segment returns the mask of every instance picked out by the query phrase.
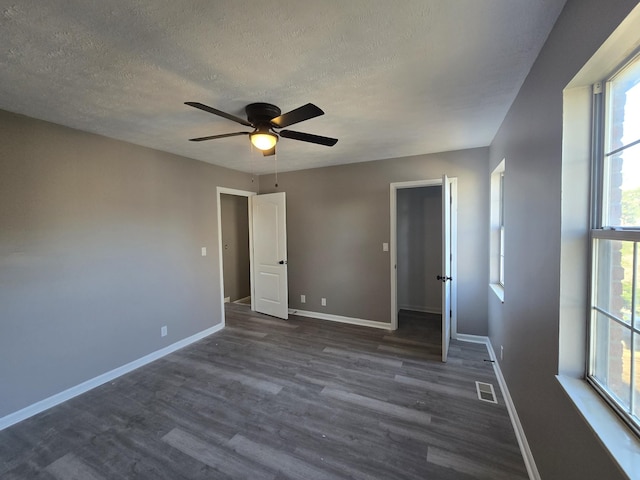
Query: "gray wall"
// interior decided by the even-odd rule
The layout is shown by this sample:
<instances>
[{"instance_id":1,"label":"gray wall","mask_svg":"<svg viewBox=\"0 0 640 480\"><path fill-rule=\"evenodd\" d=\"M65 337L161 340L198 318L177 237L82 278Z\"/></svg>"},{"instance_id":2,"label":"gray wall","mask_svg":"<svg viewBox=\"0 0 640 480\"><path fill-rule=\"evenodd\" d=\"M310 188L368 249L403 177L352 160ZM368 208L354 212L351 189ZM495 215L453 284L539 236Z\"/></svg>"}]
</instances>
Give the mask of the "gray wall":
<instances>
[{"instance_id":1,"label":"gray wall","mask_svg":"<svg viewBox=\"0 0 640 480\"><path fill-rule=\"evenodd\" d=\"M0 417L220 323L221 297L217 236L216 185L250 190L250 176L184 158L0 111L0 339ZM168 326L168 336L160 338L160 327ZM208 247L208 256L201 257L202 246Z\"/></svg>"},{"instance_id":2,"label":"gray wall","mask_svg":"<svg viewBox=\"0 0 640 480\"><path fill-rule=\"evenodd\" d=\"M401 189L397 190L397 290L398 308L435 313L441 313L442 293L442 283L435 278L442 272L442 188L438 186Z\"/></svg>"},{"instance_id":3,"label":"gray wall","mask_svg":"<svg viewBox=\"0 0 640 480\"><path fill-rule=\"evenodd\" d=\"M229 297L231 302L250 296L251 292L250 287L249 237L248 212L248 197L225 194L221 194L221 219L223 264L224 298Z\"/></svg>"},{"instance_id":4,"label":"gray wall","mask_svg":"<svg viewBox=\"0 0 640 480\"><path fill-rule=\"evenodd\" d=\"M458 178L458 329L462 333L487 335L487 308L486 279L488 275L488 220L489 190L487 176L488 148L480 148L460 151L360 163L279 174L277 189L273 175L260 176L260 192L286 191L289 274L289 307L388 323L390 322L390 252L383 252L382 244L390 239L390 183L415 180L438 179L444 174ZM300 304L300 294L306 294L307 304ZM321 307L320 297L327 297L327 307Z\"/></svg>"},{"instance_id":5,"label":"gray wall","mask_svg":"<svg viewBox=\"0 0 640 480\"><path fill-rule=\"evenodd\" d=\"M562 90L615 28L638 2L634 1L569 0L490 148L490 165L485 175L488 180L491 170L506 157L505 197L505 303L501 304L489 290L489 334L495 349L504 344L504 358L501 367L543 479L617 479L623 477L561 390L555 378L558 370L560 259L561 172L562 150Z\"/></svg>"}]
</instances>

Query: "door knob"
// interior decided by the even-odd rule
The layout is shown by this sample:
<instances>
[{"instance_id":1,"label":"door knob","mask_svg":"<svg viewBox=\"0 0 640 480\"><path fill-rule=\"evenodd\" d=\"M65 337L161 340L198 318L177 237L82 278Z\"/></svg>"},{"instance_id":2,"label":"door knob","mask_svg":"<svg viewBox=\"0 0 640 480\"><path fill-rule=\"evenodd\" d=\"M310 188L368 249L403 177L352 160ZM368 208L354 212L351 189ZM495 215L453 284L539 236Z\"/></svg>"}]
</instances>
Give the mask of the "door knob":
<instances>
[{"instance_id":1,"label":"door knob","mask_svg":"<svg viewBox=\"0 0 640 480\"><path fill-rule=\"evenodd\" d=\"M278 262L280 265L286 265L287 263L287 261L286 260L282 260Z\"/></svg>"},{"instance_id":2,"label":"door knob","mask_svg":"<svg viewBox=\"0 0 640 480\"><path fill-rule=\"evenodd\" d=\"M448 276L437 275L437 279L442 281L443 283L447 281L448 280L452 280L452 277Z\"/></svg>"}]
</instances>

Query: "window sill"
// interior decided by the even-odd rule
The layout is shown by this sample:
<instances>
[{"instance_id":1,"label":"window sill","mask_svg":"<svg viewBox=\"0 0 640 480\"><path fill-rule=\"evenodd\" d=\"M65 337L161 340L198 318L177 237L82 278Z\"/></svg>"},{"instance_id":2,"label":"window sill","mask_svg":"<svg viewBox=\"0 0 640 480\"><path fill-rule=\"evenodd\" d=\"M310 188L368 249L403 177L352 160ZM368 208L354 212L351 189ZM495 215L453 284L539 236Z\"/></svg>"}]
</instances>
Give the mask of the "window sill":
<instances>
[{"instance_id":1,"label":"window sill","mask_svg":"<svg viewBox=\"0 0 640 480\"><path fill-rule=\"evenodd\" d=\"M587 382L581 379L558 375L557 379L568 396L622 471L631 479L640 479L640 441Z\"/></svg>"},{"instance_id":2,"label":"window sill","mask_svg":"<svg viewBox=\"0 0 640 480\"><path fill-rule=\"evenodd\" d=\"M496 283L492 283L491 282L490 287L496 295L501 302L502 303L504 303L504 287L501 285Z\"/></svg>"}]
</instances>

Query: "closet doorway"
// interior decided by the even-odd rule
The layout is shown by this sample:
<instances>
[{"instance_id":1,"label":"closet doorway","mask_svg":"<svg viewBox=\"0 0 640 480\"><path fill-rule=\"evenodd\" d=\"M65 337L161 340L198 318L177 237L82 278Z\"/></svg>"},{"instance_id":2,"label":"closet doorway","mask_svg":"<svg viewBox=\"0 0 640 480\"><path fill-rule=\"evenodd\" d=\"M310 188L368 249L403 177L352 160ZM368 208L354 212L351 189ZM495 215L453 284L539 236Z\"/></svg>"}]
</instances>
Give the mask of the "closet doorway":
<instances>
[{"instance_id":1,"label":"closet doorway","mask_svg":"<svg viewBox=\"0 0 640 480\"><path fill-rule=\"evenodd\" d=\"M390 201L391 233L390 237L391 287L391 329L398 329L398 312L402 310L439 315L441 323L442 361L447 360L450 339L456 337L456 284L457 180L443 175L442 179L392 183L390 187Z\"/></svg>"}]
</instances>

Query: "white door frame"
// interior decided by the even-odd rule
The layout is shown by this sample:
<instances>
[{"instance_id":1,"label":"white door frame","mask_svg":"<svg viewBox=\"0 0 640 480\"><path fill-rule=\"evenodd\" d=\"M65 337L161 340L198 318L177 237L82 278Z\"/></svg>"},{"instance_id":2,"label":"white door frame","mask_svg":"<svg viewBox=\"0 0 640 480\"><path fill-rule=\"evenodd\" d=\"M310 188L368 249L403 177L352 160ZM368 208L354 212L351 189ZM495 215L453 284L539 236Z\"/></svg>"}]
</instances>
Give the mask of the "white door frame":
<instances>
[{"instance_id":1,"label":"white door frame","mask_svg":"<svg viewBox=\"0 0 640 480\"><path fill-rule=\"evenodd\" d=\"M397 293L397 191L401 189L416 188L442 185L442 178L432 179L390 183L390 262L391 296L391 329L395 331L398 327ZM453 254L451 269L453 280L451 284L451 308L452 312L451 321L451 335L453 339L457 338L457 177L450 177L449 180L451 187L452 202L451 209L451 241L452 245L451 249Z\"/></svg>"},{"instance_id":2,"label":"white door frame","mask_svg":"<svg viewBox=\"0 0 640 480\"><path fill-rule=\"evenodd\" d=\"M251 309L254 310L254 286L253 263L253 243L252 220L251 197L257 195L257 192L253 192L222 187L216 187L217 193L218 246L220 285L221 319L222 326L226 325L224 298L223 248L222 242L221 207L221 194L226 194L244 197L248 198L248 203L249 253L250 275Z\"/></svg>"}]
</instances>

